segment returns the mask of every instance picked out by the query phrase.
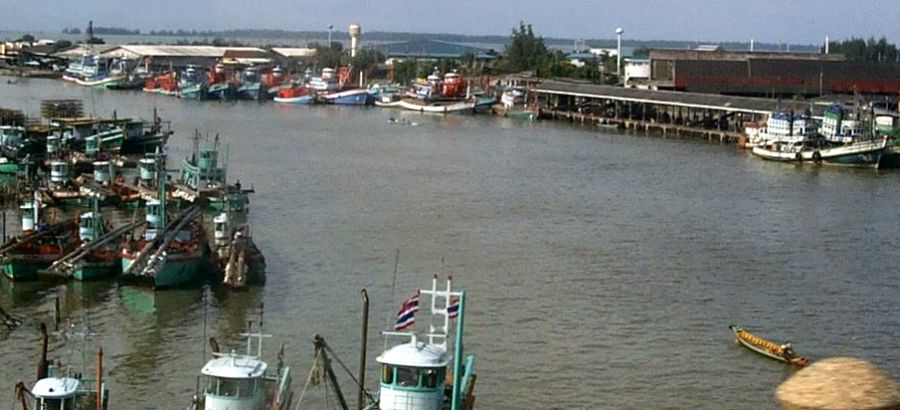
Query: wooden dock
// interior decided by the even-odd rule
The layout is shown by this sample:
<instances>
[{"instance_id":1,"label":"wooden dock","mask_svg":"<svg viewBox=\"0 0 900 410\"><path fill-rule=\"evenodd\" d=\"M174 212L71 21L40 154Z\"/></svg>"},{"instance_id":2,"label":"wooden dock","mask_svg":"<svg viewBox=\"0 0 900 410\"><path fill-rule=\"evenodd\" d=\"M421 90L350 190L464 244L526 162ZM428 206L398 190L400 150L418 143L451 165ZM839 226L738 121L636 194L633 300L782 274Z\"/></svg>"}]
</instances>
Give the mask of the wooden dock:
<instances>
[{"instance_id":1,"label":"wooden dock","mask_svg":"<svg viewBox=\"0 0 900 410\"><path fill-rule=\"evenodd\" d=\"M777 109L786 109L815 116L823 113L828 104L816 104L806 101L780 101L770 99L628 88L571 81L549 80L529 89L529 93L537 99L541 108L540 117L544 118L632 130L669 138L692 138L729 143L738 141L743 134L744 123L764 121L768 114Z\"/></svg>"}]
</instances>

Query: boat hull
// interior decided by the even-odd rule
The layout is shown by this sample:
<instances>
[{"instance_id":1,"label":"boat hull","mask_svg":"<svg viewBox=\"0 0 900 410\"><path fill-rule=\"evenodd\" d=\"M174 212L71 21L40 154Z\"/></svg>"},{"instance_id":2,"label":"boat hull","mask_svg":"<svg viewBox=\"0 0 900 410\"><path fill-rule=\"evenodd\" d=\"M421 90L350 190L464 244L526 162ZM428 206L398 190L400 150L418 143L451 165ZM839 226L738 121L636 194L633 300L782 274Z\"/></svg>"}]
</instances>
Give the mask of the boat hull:
<instances>
[{"instance_id":1,"label":"boat hull","mask_svg":"<svg viewBox=\"0 0 900 410\"><path fill-rule=\"evenodd\" d=\"M5 276L9 279L15 281L33 281L37 279L38 275L38 271L49 268L54 259L49 259L45 261L11 261L2 263L2 269Z\"/></svg>"},{"instance_id":2,"label":"boat hull","mask_svg":"<svg viewBox=\"0 0 900 410\"><path fill-rule=\"evenodd\" d=\"M207 92L211 99L227 100L231 100L235 98L235 90L233 86L226 82L209 85Z\"/></svg>"},{"instance_id":3,"label":"boat hull","mask_svg":"<svg viewBox=\"0 0 900 410\"><path fill-rule=\"evenodd\" d=\"M114 77L110 77L96 78L76 78L75 81L78 85L89 87L104 87L104 88L121 86L126 80L124 77Z\"/></svg>"},{"instance_id":4,"label":"boat hull","mask_svg":"<svg viewBox=\"0 0 900 410\"><path fill-rule=\"evenodd\" d=\"M116 261L112 260L113 261L91 262L85 262L80 264L73 270L72 275L76 280L83 281L101 280L110 278L115 275Z\"/></svg>"},{"instance_id":5,"label":"boat hull","mask_svg":"<svg viewBox=\"0 0 900 410\"><path fill-rule=\"evenodd\" d=\"M808 364L808 360L800 356L789 359L784 356L779 346L769 341L760 338L751 334L747 330L733 324L728 326L733 332L738 343L750 350L758 354L780 362L797 366L804 366Z\"/></svg>"},{"instance_id":6,"label":"boat hull","mask_svg":"<svg viewBox=\"0 0 900 410\"><path fill-rule=\"evenodd\" d=\"M158 289L161 288L176 287L196 282L201 278L202 263L204 259L204 252L199 250L188 254L180 253L168 255L164 261L158 263L154 273L145 277L135 275L135 279L140 279L148 280L153 287ZM121 267L123 272L129 268L134 260L133 255L125 256L121 257Z\"/></svg>"},{"instance_id":7,"label":"boat hull","mask_svg":"<svg viewBox=\"0 0 900 410\"><path fill-rule=\"evenodd\" d=\"M314 96L310 95L303 95L305 96L291 97L274 97L274 101L279 103L292 104L302 105L303 104L311 104L315 102Z\"/></svg>"},{"instance_id":8,"label":"boat hull","mask_svg":"<svg viewBox=\"0 0 900 410\"><path fill-rule=\"evenodd\" d=\"M368 90L362 89L358 90L352 90L324 95L324 99L328 104L351 105L364 105L368 104L370 97Z\"/></svg>"}]
</instances>

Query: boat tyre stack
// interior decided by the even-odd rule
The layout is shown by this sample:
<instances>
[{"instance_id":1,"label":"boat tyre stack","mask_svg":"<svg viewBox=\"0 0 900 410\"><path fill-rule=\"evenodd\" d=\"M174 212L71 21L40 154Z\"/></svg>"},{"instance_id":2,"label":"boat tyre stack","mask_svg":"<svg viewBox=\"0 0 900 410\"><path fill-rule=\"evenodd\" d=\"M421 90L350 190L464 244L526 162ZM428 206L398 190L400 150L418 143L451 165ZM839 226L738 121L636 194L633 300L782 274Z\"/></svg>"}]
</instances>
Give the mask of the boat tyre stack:
<instances>
[{"instance_id":1,"label":"boat tyre stack","mask_svg":"<svg viewBox=\"0 0 900 410\"><path fill-rule=\"evenodd\" d=\"M815 164L821 164L822 160L821 154L819 151L815 151L812 155L812 159Z\"/></svg>"},{"instance_id":2,"label":"boat tyre stack","mask_svg":"<svg viewBox=\"0 0 900 410\"><path fill-rule=\"evenodd\" d=\"M795 156L796 161L801 162L803 162L803 158L801 153L797 152Z\"/></svg>"}]
</instances>

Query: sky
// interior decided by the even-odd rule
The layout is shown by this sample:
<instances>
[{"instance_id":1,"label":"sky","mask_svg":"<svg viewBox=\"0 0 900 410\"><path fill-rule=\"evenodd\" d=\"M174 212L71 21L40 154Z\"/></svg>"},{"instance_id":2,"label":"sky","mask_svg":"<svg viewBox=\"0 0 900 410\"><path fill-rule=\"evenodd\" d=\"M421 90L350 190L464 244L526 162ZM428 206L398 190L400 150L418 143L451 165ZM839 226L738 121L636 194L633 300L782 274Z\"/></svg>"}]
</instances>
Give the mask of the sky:
<instances>
[{"instance_id":1,"label":"sky","mask_svg":"<svg viewBox=\"0 0 900 410\"><path fill-rule=\"evenodd\" d=\"M364 40L365 31L508 35L521 20L532 25L536 34L545 37L577 39L612 39L618 26L624 28L624 39L698 41L708 42L753 40L766 43L821 44L827 35L832 41L854 37L885 37L891 42L900 44L900 3L894 0L630 0L417 0L134 0L4 0L0 11L0 31L33 31L58 32L65 27L86 27L88 20L93 20L95 26L128 28L141 30L180 29L216 30L243 28L281 29L294 31L325 30L329 24L342 31L350 24L361 24Z\"/></svg>"}]
</instances>

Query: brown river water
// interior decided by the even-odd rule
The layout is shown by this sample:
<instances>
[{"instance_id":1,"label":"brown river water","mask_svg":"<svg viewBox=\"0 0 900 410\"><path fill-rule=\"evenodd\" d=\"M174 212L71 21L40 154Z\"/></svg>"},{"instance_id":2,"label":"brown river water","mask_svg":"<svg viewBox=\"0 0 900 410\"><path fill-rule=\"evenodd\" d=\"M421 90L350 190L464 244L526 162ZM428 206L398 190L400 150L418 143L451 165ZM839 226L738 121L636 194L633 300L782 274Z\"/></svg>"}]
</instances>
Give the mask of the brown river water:
<instances>
[{"instance_id":1,"label":"brown river water","mask_svg":"<svg viewBox=\"0 0 900 410\"><path fill-rule=\"evenodd\" d=\"M727 326L735 322L777 342L790 338L796 351L813 359L848 355L869 360L896 376L900 374L899 237L900 172L785 165L761 161L731 145L606 133L597 129L547 121L528 123L488 116L434 116L383 109L185 101L137 92L91 90L51 80L23 80L13 84L0 83L0 107L21 109L37 116L42 98L80 98L91 114L150 117L153 107L177 130L169 145L170 168L188 154L194 130L218 136L228 147L228 176L254 188L248 219L268 263L266 286L235 294L210 287L156 292L109 282L56 284L0 282L0 305L27 320L20 329L0 329L0 406L11 406L15 381L33 381L39 352L37 324L52 319L55 299L59 296L64 314L91 322L90 350L103 346L114 409L182 409L189 403L205 353L204 337L217 336L221 345L240 348L247 320L257 320L262 303L267 334L265 356L273 362L278 344L285 343L285 362L293 368L295 392L302 389L313 358L312 336L321 333L355 372L359 326L359 290L367 288L372 301L368 386L376 388L375 357L382 346L378 332L385 329L405 293L428 285L432 273L453 274L457 286L467 289L467 351L476 355L478 409L775 409L774 389L795 371L737 346ZM51 356L80 363L79 343L53 340ZM407 118L418 126L392 124L390 117ZM395 255L399 251L395 289L391 290ZM303 408L325 408L321 402Z\"/></svg>"}]
</instances>

